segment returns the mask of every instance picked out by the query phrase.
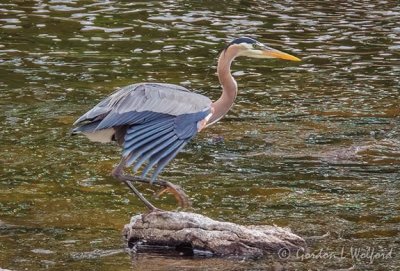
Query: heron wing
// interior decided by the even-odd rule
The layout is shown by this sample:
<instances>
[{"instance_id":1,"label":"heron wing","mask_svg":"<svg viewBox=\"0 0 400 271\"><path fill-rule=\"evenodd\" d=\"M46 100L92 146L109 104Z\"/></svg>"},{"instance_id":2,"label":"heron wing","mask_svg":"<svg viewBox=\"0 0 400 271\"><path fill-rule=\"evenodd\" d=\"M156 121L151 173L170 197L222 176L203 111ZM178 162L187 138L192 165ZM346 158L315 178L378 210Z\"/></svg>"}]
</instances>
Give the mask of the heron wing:
<instances>
[{"instance_id":1,"label":"heron wing","mask_svg":"<svg viewBox=\"0 0 400 271\"><path fill-rule=\"evenodd\" d=\"M125 135L121 136L120 142L123 146L123 155L127 160L127 166L134 164L134 171L138 170L144 163L148 162L142 173L143 178L155 166L152 181L156 179L158 175L163 169L187 143L191 139L196 135L199 127L198 123L206 118L211 112L211 100L205 96L191 92L183 87L169 84L145 83L131 85L116 91L78 119L73 125L79 125L72 132L81 132L88 135L111 129L111 133L106 133L109 141L113 132L124 131Z\"/></svg>"},{"instance_id":2,"label":"heron wing","mask_svg":"<svg viewBox=\"0 0 400 271\"><path fill-rule=\"evenodd\" d=\"M118 90L100 102L89 111L80 117L73 125L80 125L86 122L90 122L102 120L97 127L96 130L104 129L119 125L128 119L131 112L142 112L146 111L156 113L161 113L176 116L183 114L195 113L211 106L211 99L200 94L194 93L183 87L171 84L151 83L142 83L140 84L133 84ZM117 117L119 120L115 121Z\"/></svg>"},{"instance_id":3,"label":"heron wing","mask_svg":"<svg viewBox=\"0 0 400 271\"><path fill-rule=\"evenodd\" d=\"M124 138L123 151L123 156L126 160L126 166L130 166L134 163L133 170L135 173L142 165L147 162L146 166L141 173L144 178L152 168L155 167L152 178L153 182L164 168L177 154L198 132L198 123L203 120L211 113L210 108L202 111L194 113L184 114L176 116L158 113L161 115L139 124L130 126L127 130Z\"/></svg>"}]
</instances>

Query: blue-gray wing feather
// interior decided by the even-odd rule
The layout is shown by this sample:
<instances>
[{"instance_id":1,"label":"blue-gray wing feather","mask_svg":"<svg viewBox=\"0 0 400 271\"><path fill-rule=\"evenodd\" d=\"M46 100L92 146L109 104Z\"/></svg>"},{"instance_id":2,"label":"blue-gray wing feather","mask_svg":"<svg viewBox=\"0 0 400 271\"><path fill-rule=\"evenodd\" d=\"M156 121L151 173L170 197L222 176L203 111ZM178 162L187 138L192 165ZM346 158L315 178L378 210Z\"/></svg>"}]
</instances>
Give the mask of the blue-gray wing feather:
<instances>
[{"instance_id":1,"label":"blue-gray wing feather","mask_svg":"<svg viewBox=\"0 0 400 271\"><path fill-rule=\"evenodd\" d=\"M74 132L90 133L112 128L118 131L119 127L124 127L122 136L123 156L127 161L128 166L134 165L132 170L136 171L147 161L147 165L141 175L145 177L151 169L155 167L152 180L156 179L158 175L164 168L177 154L198 132L199 122L204 120L211 112L211 100L203 95L197 94L177 85L153 83L143 83L128 86L115 92L100 102L92 109L79 118L74 124L79 127L74 128Z\"/></svg>"},{"instance_id":2,"label":"blue-gray wing feather","mask_svg":"<svg viewBox=\"0 0 400 271\"><path fill-rule=\"evenodd\" d=\"M126 165L130 166L135 163L133 169L135 173L147 160L148 164L141 174L144 178L155 165L156 167L152 176L152 180L156 179L158 175L164 168L177 154L198 132L198 122L203 120L210 114L211 110L209 109L195 113L185 114L179 116L165 115L161 117L162 121L157 119L137 125L133 125L129 127L126 133L123 148L123 155L127 160Z\"/></svg>"},{"instance_id":3,"label":"blue-gray wing feather","mask_svg":"<svg viewBox=\"0 0 400 271\"><path fill-rule=\"evenodd\" d=\"M212 102L208 97L190 91L183 87L171 84L151 83L143 83L139 84L134 84L123 88L115 92L103 100L92 109L79 118L73 125L78 125L86 121L91 121L97 118L105 119L105 123L101 125L102 129L107 128L107 122L121 114L129 112L142 112L147 111L156 113L160 113L177 116L182 114L195 113L210 107ZM106 117L111 114L109 118Z\"/></svg>"}]
</instances>

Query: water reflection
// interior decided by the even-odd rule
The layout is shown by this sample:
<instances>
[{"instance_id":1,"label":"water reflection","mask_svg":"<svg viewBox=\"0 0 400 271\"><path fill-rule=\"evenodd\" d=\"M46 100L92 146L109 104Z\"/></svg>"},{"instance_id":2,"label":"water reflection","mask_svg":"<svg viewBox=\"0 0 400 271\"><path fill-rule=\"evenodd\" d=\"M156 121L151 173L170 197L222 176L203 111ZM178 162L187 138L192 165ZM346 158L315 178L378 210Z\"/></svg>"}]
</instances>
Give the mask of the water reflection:
<instances>
[{"instance_id":1,"label":"water reflection","mask_svg":"<svg viewBox=\"0 0 400 271\"><path fill-rule=\"evenodd\" d=\"M109 172L120 155L115 146L92 144L81 138L69 138L68 132L73 120L114 89L134 82L155 81L181 84L215 99L221 91L215 75L215 59L225 42L240 35L252 36L301 57L304 61L299 64L239 59L234 66L240 94L233 110L224 121L198 137L163 175L182 185L193 199L194 210L214 218L242 223L275 224L290 227L303 236L329 236L309 242L315 251L321 248L336 252L344 246L393 248L399 234L399 169L400 145L399 55L400 45L398 19L400 11L396 1L303 1L274 3L263 1L200 2L192 1L177 3L173 1L151 2L85 1L15 1L0 4L0 84L2 164L3 170L0 186L0 206L1 268L21 269L128 270L131 265L129 256L123 253L90 259L77 258L73 255L95 255L121 249L120 230L132 214L144 210L134 197L128 196L126 190L109 177ZM339 261L292 261L277 263L269 260L228 264L225 260L174 259L151 255L140 255L136 265L152 270L165 268L244 269L306 269L349 268L354 264L349 258ZM400 264L397 258L392 261L377 261L375 267L388 270ZM175 207L174 199L167 197L156 202L167 210ZM362 269L372 268L363 261L355 263Z\"/></svg>"}]
</instances>

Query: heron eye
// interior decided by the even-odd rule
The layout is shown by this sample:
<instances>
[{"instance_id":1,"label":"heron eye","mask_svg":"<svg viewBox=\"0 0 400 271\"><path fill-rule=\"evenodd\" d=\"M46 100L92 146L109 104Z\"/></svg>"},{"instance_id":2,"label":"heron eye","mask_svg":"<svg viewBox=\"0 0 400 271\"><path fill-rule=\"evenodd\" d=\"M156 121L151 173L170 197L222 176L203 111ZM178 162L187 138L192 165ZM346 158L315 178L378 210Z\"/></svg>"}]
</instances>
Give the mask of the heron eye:
<instances>
[{"instance_id":1,"label":"heron eye","mask_svg":"<svg viewBox=\"0 0 400 271\"><path fill-rule=\"evenodd\" d=\"M262 49L262 46L259 44L256 43L252 44L253 49L257 49L258 50Z\"/></svg>"}]
</instances>

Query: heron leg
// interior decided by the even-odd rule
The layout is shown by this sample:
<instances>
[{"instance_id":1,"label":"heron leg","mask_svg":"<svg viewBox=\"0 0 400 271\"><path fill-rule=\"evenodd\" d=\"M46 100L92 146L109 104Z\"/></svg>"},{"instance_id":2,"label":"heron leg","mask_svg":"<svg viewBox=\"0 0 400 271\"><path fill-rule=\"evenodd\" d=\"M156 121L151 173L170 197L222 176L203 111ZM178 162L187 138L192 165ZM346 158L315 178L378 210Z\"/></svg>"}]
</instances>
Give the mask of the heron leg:
<instances>
[{"instance_id":1,"label":"heron leg","mask_svg":"<svg viewBox=\"0 0 400 271\"><path fill-rule=\"evenodd\" d=\"M157 208L151 203L133 186L131 181L130 176L124 175L123 170L125 163L125 159L122 159L122 160L112 172L112 176L117 179L120 180L125 183L128 187L145 205L152 213L154 211L161 210Z\"/></svg>"},{"instance_id":2,"label":"heron leg","mask_svg":"<svg viewBox=\"0 0 400 271\"><path fill-rule=\"evenodd\" d=\"M169 192L174 195L179 204L183 208L191 207L191 203L188 197L180 186L174 184L170 182L158 179L152 182L149 178L143 178L135 176L129 175L124 174L123 170L125 166L125 159L122 159L121 161L113 171L112 174L116 179L123 181L138 198L148 207L150 211L159 210L159 209L155 207L146 199L143 196L132 184L132 182L151 183L154 185L162 187L162 190L155 194L159 196L166 192Z\"/></svg>"}]
</instances>

